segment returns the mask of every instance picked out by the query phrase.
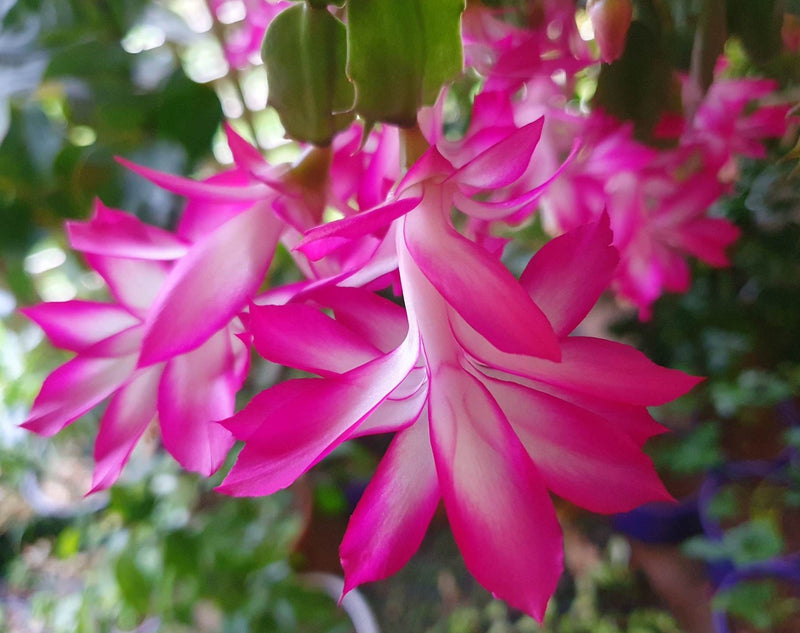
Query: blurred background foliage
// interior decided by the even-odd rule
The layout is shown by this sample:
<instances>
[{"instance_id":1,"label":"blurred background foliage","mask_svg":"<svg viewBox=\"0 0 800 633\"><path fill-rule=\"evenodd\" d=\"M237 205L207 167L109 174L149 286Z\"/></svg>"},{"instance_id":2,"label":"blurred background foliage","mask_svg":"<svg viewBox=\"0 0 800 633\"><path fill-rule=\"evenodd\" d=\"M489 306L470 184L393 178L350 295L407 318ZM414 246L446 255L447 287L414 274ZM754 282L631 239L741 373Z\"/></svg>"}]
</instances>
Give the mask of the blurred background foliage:
<instances>
[{"instance_id":1,"label":"blurred background foliage","mask_svg":"<svg viewBox=\"0 0 800 633\"><path fill-rule=\"evenodd\" d=\"M0 630L15 632L205 631L348 632L354 626L331 597L330 578L306 572L337 572L338 544L350 510L386 445L378 439L346 446L291 490L266 499L230 499L214 494L212 482L179 471L152 436L136 451L119 484L106 494L83 498L90 477L91 443L97 417L91 413L50 442L17 429L47 373L66 359L14 310L42 300L103 297L102 285L67 248L61 225L65 219L87 217L95 197L163 227L174 224L182 201L132 175L113 160L118 155L162 171L203 176L230 160L221 137L222 118L230 119L274 160L291 154L274 113L267 109L263 67L228 68L220 42L242 16L232 10L229 23L216 19L202 0L0 0L0 392ZM700 531L669 555L688 564L742 565L799 551L800 429L800 186L796 160L786 158L787 148L776 144L768 160L745 163L733 194L714 211L732 219L744 230L730 269L718 270L695 263L692 291L660 299L650 322L640 323L631 312L612 307L612 334L632 341L656 362L709 377L702 386L657 416L676 431L649 448L675 495L685 495L723 527L723 539ZM558 508L566 531L568 567L543 627L491 598L466 572L442 516L437 516L418 556L394 578L363 589L384 631L426 633L678 633L687 628L648 573L648 550L621 536L606 518L587 516L562 503ZM692 47L705 4L699 0L640 0L630 51L620 64L602 67L595 100L614 113L633 120L644 138L669 98L672 68L690 71ZM766 5L800 15L800 0L730 1L726 50L738 74L760 73L777 78L788 91L796 90L800 71L797 56L784 52ZM717 594L713 608L730 610L760 631L772 631L800 608L779 586L761 583ZM710 473L724 473L731 463L755 459L776 465L774 471L746 488L727 478L699 502L697 491ZM265 364L254 370L251 391L274 380L276 369ZM276 275L290 275L288 255L278 256ZM456 84L472 89L474 76Z\"/></svg>"}]
</instances>

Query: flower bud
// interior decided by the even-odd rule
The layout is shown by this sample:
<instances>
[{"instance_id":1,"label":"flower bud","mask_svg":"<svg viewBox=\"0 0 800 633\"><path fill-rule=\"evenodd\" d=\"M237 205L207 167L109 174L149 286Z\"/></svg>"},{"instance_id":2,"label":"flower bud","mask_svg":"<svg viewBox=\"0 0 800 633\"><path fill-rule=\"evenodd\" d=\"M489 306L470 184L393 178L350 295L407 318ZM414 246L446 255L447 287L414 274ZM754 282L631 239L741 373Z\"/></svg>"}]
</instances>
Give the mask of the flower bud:
<instances>
[{"instance_id":1,"label":"flower bud","mask_svg":"<svg viewBox=\"0 0 800 633\"><path fill-rule=\"evenodd\" d=\"M611 63L620 57L624 51L628 32L632 19L633 11L632 0L587 0L587 10L594 32L595 38L602 60L607 63Z\"/></svg>"}]
</instances>

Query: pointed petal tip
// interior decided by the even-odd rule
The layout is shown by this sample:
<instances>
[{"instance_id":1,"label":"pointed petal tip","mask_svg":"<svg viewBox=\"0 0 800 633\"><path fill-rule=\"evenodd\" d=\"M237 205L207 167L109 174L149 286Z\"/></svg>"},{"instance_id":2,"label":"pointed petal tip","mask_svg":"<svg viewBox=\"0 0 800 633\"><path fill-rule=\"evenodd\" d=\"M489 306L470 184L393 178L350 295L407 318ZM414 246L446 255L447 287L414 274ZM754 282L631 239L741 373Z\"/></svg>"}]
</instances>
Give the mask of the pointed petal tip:
<instances>
[{"instance_id":1,"label":"pointed petal tip","mask_svg":"<svg viewBox=\"0 0 800 633\"><path fill-rule=\"evenodd\" d=\"M36 434L45 437L50 437L56 434L59 429L52 426L41 426L39 418L28 418L25 422L21 423L19 427Z\"/></svg>"},{"instance_id":2,"label":"pointed petal tip","mask_svg":"<svg viewBox=\"0 0 800 633\"><path fill-rule=\"evenodd\" d=\"M83 495L84 500L90 496L106 490L112 486L116 481L120 473L112 476L110 472L99 474L97 468L96 468L92 478L91 488Z\"/></svg>"}]
</instances>

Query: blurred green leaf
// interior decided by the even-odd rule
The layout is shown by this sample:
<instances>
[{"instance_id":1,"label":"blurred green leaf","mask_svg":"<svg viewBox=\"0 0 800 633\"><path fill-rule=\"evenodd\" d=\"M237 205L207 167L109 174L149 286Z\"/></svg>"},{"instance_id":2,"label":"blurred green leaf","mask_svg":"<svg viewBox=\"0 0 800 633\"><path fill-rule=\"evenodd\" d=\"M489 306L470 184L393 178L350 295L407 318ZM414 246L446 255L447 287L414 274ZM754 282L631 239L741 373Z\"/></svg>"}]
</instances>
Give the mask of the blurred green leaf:
<instances>
[{"instance_id":1,"label":"blurred green leaf","mask_svg":"<svg viewBox=\"0 0 800 633\"><path fill-rule=\"evenodd\" d=\"M115 568L115 576L121 595L125 602L141 616L146 615L150 606L151 588L148 579L136 563L136 550L126 550L118 559Z\"/></svg>"}]
</instances>

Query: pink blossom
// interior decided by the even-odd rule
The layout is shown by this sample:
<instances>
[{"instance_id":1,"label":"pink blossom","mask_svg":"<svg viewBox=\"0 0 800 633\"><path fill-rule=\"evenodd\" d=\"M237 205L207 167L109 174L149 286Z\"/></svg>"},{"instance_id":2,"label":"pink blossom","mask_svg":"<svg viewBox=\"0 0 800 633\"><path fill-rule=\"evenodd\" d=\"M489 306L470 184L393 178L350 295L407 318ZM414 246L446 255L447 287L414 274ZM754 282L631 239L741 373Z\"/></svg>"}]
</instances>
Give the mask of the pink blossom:
<instances>
[{"instance_id":1,"label":"pink blossom","mask_svg":"<svg viewBox=\"0 0 800 633\"><path fill-rule=\"evenodd\" d=\"M668 497L640 448L646 438L660 431L644 407L665 402L689 390L698 380L654 365L633 349L607 341L567 337L608 283L617 260L607 223L591 225L552 241L534 258L519 283L490 253L456 233L448 217L453 201L473 184L505 186L525 170L532 148L498 142L443 178L444 160L434 148L408 172L399 201L310 234L308 238L323 242L372 230L377 221L392 222L408 325L401 327L402 310L383 300L361 293L356 312L345 301L333 302L340 292L364 293L355 289L327 289L325 298L308 292L301 303L250 308L255 347L268 359L319 374L320 378L292 380L262 392L242 411L224 423L246 445L220 490L235 495L265 495L288 485L347 439L367 433L398 431L394 441L353 516L341 550L347 590L363 582L381 578L399 569L417 549L439 499L443 499L455 537L474 576L495 594L540 619L562 569L561 535L547 490L597 511L617 512L650 500ZM501 149L511 160L509 173L491 169L491 151ZM391 335L381 337L364 323L385 323ZM332 311L334 319L316 310L316 305Z\"/></svg>"},{"instance_id":2,"label":"pink blossom","mask_svg":"<svg viewBox=\"0 0 800 633\"><path fill-rule=\"evenodd\" d=\"M87 253L87 262L107 283L115 303L101 303L79 300L41 304L22 311L42 328L55 345L76 352L77 356L51 373L45 382L23 427L43 435L53 435L107 398L111 398L101 420L94 451L95 465L91 491L107 488L115 481L147 426L157 417L164 446L185 469L209 475L218 469L234 440L230 434L212 421L230 416L234 409L234 396L244 380L248 366L247 348L237 336L236 324L227 324L186 354L176 354L160 362L143 367L139 355L147 331L149 315L169 275L172 260L183 255L180 241L165 231L142 224L129 215L97 204L94 217L89 223L70 223L72 245L87 250L95 243L98 250L115 251L118 256Z\"/></svg>"},{"instance_id":3,"label":"pink blossom","mask_svg":"<svg viewBox=\"0 0 800 633\"><path fill-rule=\"evenodd\" d=\"M237 5L244 10L243 19L235 24L225 35L225 39L222 43L226 59L229 65L238 69L244 68L253 63L259 63L261 46L267 28L276 15L292 4L288 1L280 0L211 0L210 7L216 19L224 19L226 11L231 5Z\"/></svg>"}]
</instances>

